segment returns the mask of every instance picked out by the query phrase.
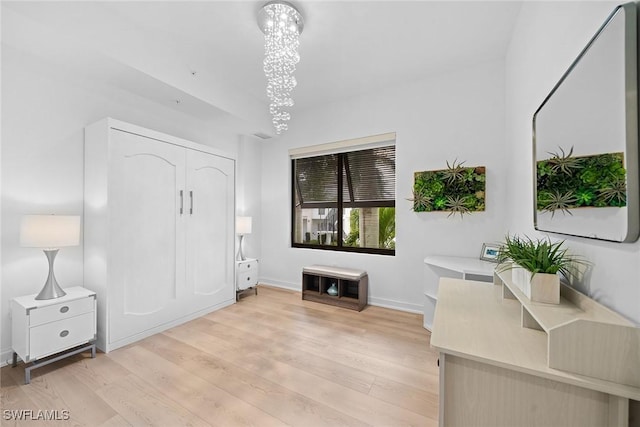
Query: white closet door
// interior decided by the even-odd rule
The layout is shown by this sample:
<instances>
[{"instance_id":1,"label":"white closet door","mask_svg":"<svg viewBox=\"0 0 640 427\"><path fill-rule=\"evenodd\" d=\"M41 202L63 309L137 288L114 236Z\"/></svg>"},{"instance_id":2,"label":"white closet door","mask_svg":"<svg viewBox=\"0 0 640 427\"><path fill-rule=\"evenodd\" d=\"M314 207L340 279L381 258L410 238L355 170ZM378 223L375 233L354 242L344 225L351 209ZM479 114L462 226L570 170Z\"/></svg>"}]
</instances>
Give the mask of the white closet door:
<instances>
[{"instance_id":1,"label":"white closet door","mask_svg":"<svg viewBox=\"0 0 640 427\"><path fill-rule=\"evenodd\" d=\"M187 150L187 180L186 187L189 197L187 225L187 264L186 269L187 287L193 296L192 303L201 308L217 304L234 298L234 241L235 234L233 229L235 208L234 179L234 164L233 160L193 150Z\"/></svg>"},{"instance_id":2,"label":"white closet door","mask_svg":"<svg viewBox=\"0 0 640 427\"><path fill-rule=\"evenodd\" d=\"M112 216L110 223L113 248L110 281L113 297L110 310L111 342L149 329L174 318L179 310L176 300L184 293L185 256L184 251L184 227L185 215L180 215L181 199L186 203L186 194L180 195L180 190L184 190L185 170L185 149L155 140L121 131L112 130L112 180L109 194Z\"/></svg>"}]
</instances>

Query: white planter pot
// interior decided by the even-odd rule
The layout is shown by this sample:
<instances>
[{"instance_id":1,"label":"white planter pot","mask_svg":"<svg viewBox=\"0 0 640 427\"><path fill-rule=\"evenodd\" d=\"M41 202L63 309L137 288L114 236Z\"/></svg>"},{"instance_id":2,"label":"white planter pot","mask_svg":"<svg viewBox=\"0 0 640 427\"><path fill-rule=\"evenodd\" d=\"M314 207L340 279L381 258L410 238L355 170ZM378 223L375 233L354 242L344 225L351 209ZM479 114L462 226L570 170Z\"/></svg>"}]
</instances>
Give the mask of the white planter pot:
<instances>
[{"instance_id":1,"label":"white planter pot","mask_svg":"<svg viewBox=\"0 0 640 427\"><path fill-rule=\"evenodd\" d=\"M517 265L512 268L512 281L531 301L556 304L560 303L560 282L558 274L538 273L532 276L531 272Z\"/></svg>"}]
</instances>

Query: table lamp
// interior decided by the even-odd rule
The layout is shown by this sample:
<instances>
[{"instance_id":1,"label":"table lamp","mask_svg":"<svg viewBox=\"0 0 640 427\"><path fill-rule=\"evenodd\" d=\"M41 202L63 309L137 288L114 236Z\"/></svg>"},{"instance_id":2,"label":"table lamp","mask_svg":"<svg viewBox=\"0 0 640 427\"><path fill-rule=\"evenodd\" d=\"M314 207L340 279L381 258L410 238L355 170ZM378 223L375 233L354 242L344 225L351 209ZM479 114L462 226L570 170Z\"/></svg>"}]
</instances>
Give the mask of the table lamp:
<instances>
[{"instance_id":1,"label":"table lamp","mask_svg":"<svg viewBox=\"0 0 640 427\"><path fill-rule=\"evenodd\" d=\"M54 261L60 247L73 246L79 245L80 233L80 216L50 215L27 215L22 218L20 233L20 238L21 246L26 247L31 247L42 248L48 260L49 266L48 276L44 286L35 299L38 300L45 300L58 298L67 295L59 285L54 274Z\"/></svg>"},{"instance_id":2,"label":"table lamp","mask_svg":"<svg viewBox=\"0 0 640 427\"><path fill-rule=\"evenodd\" d=\"M252 228L252 218L245 216L237 216L236 219L236 232L239 236L239 245L238 260L242 261L246 260L242 250L243 238L245 234L251 234Z\"/></svg>"}]
</instances>

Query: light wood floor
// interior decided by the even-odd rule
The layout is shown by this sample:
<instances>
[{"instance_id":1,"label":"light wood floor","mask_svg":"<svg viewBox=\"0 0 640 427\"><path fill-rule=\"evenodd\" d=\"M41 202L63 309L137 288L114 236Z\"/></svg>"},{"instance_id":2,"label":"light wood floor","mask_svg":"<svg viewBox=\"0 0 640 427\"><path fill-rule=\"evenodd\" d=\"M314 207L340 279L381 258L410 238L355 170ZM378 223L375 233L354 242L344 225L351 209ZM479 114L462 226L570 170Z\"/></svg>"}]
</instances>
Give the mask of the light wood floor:
<instances>
[{"instance_id":1,"label":"light wood floor","mask_svg":"<svg viewBox=\"0 0 640 427\"><path fill-rule=\"evenodd\" d=\"M96 360L80 355L33 371L32 384L23 386L24 366L1 368L1 409L69 410L70 421L47 422L42 420L18 423L4 419L5 411L0 416L2 425L155 426L332 426L336 425L415 426L436 426L438 413L438 386L437 355L429 346L430 335L422 326L422 316L369 306L360 313L313 302L301 301L299 293L261 286L257 295L244 298L237 304L107 354L98 353Z\"/></svg>"}]
</instances>

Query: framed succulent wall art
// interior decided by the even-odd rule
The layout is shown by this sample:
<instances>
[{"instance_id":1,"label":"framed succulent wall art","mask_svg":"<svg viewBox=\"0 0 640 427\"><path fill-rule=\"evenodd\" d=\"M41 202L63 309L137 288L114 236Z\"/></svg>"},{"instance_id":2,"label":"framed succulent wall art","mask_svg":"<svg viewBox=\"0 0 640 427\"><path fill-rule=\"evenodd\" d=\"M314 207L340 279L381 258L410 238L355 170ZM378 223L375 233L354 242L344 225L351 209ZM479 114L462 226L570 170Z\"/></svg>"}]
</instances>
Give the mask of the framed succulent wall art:
<instances>
[{"instance_id":1,"label":"framed succulent wall art","mask_svg":"<svg viewBox=\"0 0 640 427\"><path fill-rule=\"evenodd\" d=\"M485 210L485 187L486 175L484 166L470 167L463 167L464 163L454 160L451 164L447 161L447 169L418 172L414 172L413 198L407 199L413 202L413 212L427 212L440 211L449 212L449 216L460 214L461 218L464 214Z\"/></svg>"},{"instance_id":2,"label":"framed succulent wall art","mask_svg":"<svg viewBox=\"0 0 640 427\"><path fill-rule=\"evenodd\" d=\"M627 203L626 172L624 165L624 156L622 152L580 156L573 156L573 146L567 153L561 146L557 152L549 153L551 158L536 161L536 198L537 210L550 213L552 217L559 211L563 213L572 215L572 210L578 208L588 208L625 207Z\"/></svg>"}]
</instances>

